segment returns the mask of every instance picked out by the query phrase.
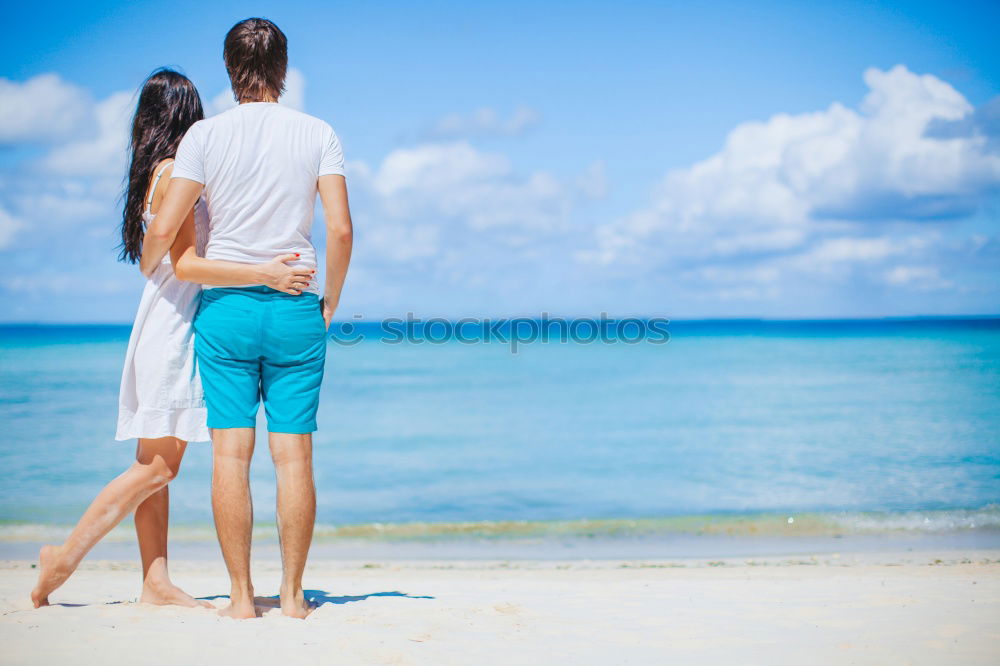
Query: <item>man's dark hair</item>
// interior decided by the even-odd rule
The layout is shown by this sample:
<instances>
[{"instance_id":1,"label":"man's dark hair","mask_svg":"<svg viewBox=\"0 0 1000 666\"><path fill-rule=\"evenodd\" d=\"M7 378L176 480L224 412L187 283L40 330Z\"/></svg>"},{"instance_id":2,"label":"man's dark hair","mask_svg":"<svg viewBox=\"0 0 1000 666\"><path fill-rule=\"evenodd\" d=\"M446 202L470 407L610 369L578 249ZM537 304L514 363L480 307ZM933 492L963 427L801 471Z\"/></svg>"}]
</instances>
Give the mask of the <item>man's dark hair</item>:
<instances>
[{"instance_id":1,"label":"man's dark hair","mask_svg":"<svg viewBox=\"0 0 1000 666\"><path fill-rule=\"evenodd\" d=\"M278 98L284 89L287 66L287 39L280 29L271 21L261 18L248 18L234 25L227 34L224 43L224 59L231 82L234 95L239 103L261 101L267 97Z\"/></svg>"}]
</instances>

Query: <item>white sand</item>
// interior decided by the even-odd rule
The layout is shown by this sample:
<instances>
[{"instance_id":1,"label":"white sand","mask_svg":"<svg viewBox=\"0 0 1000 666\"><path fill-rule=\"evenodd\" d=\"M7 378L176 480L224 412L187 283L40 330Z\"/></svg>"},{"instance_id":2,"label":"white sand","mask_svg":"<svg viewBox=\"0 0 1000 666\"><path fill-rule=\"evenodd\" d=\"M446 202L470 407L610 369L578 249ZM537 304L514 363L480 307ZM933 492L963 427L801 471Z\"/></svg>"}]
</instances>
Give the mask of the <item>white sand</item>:
<instances>
[{"instance_id":1,"label":"white sand","mask_svg":"<svg viewBox=\"0 0 1000 666\"><path fill-rule=\"evenodd\" d=\"M135 563L88 562L51 600L58 605L33 611L27 598L36 574L28 562L0 563L0 661L4 664L505 664L879 664L1000 664L1000 551L951 551L894 554L800 556L716 562L689 560L645 562L576 561L446 562L313 562L307 574L307 587L324 591L319 608L305 621L288 619L269 609L260 620L238 621L220 618L209 610L149 606L135 603L139 577ZM226 594L227 583L221 562L173 562L174 581L198 597ZM280 577L276 564L258 563L254 569L258 595L274 594Z\"/></svg>"}]
</instances>

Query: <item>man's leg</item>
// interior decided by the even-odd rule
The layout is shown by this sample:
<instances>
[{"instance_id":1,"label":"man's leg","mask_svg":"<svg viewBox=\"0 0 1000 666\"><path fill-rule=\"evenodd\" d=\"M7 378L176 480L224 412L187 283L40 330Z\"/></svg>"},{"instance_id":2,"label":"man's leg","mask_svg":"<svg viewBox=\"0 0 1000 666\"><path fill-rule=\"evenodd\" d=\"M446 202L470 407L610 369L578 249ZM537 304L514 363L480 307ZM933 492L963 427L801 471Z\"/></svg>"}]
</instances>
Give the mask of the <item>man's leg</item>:
<instances>
[{"instance_id":1,"label":"man's leg","mask_svg":"<svg viewBox=\"0 0 1000 666\"><path fill-rule=\"evenodd\" d=\"M252 502L249 484L249 470L254 448L254 428L226 428L213 430L213 452L212 505L218 539L231 581L230 605L220 611L220 615L241 619L255 617L254 595L250 574L250 556L253 519Z\"/></svg>"},{"instance_id":2,"label":"man's leg","mask_svg":"<svg viewBox=\"0 0 1000 666\"><path fill-rule=\"evenodd\" d=\"M272 433L268 435L277 478L277 514L283 573L280 594L282 612L289 616L303 618L308 614L309 608L304 598L302 578L313 534L316 508L316 501L312 465L312 434Z\"/></svg>"},{"instance_id":3,"label":"man's leg","mask_svg":"<svg viewBox=\"0 0 1000 666\"><path fill-rule=\"evenodd\" d=\"M313 533L316 505L312 468L312 434L316 429L316 420L326 352L326 327L315 294L293 296L277 293L271 300L271 324L266 330L261 372L261 391L267 417L271 449L277 475L279 532L283 563L281 605L284 615L303 618L309 610L303 598L302 577Z\"/></svg>"},{"instance_id":4,"label":"man's leg","mask_svg":"<svg viewBox=\"0 0 1000 666\"><path fill-rule=\"evenodd\" d=\"M213 456L212 504L219 542L231 580L230 604L219 614L236 618L255 617L253 589L250 577L250 550L253 516L249 484L249 469L254 447L254 431L259 403L260 377L260 334L263 309L258 291L253 289L224 288L203 290L198 313L194 320L195 346L208 414L208 427L212 430Z\"/></svg>"}]
</instances>

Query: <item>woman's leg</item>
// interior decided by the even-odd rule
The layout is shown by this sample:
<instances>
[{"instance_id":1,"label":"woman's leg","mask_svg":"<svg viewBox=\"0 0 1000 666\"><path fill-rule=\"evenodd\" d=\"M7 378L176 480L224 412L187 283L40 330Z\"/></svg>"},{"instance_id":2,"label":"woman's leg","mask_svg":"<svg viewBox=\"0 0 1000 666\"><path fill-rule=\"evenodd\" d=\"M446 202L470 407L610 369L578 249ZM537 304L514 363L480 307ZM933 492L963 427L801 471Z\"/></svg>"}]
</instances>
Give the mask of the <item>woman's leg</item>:
<instances>
[{"instance_id":1,"label":"woman's leg","mask_svg":"<svg viewBox=\"0 0 1000 666\"><path fill-rule=\"evenodd\" d=\"M45 546L40 550L39 580L31 596L35 607L48 604L48 595L66 581L92 547L125 517L131 513L148 497L162 488L176 476L187 443L172 437L140 440L137 452L137 460L130 468L109 483L93 501L64 544L60 546Z\"/></svg>"},{"instance_id":2,"label":"woman's leg","mask_svg":"<svg viewBox=\"0 0 1000 666\"><path fill-rule=\"evenodd\" d=\"M169 486L164 486L146 499L136 508L134 520L142 562L143 586L140 602L161 605L202 606L213 608L208 602L197 600L173 584L169 576L167 562L167 552L169 509ZM142 450L137 459L142 460Z\"/></svg>"}]
</instances>

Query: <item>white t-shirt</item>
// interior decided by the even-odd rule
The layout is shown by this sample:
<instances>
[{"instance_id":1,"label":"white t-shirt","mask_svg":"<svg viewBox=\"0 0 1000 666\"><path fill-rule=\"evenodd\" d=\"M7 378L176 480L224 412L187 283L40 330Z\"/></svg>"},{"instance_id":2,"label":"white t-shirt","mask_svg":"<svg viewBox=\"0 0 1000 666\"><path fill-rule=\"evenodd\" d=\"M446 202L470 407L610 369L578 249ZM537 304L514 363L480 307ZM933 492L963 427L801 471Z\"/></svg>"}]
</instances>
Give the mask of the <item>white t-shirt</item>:
<instances>
[{"instance_id":1,"label":"white t-shirt","mask_svg":"<svg viewBox=\"0 0 1000 666\"><path fill-rule=\"evenodd\" d=\"M298 252L302 257L292 265L314 267L318 264L311 237L319 175L345 174L341 145L332 127L324 121L276 103L259 102L241 104L216 116L196 122L182 139L175 158L172 178L186 178L204 185L203 197L209 214L209 238L205 253L206 258L247 263L267 262L278 255ZM314 280L308 290L319 294L318 281Z\"/></svg>"}]
</instances>

